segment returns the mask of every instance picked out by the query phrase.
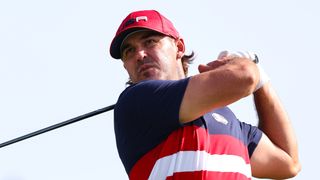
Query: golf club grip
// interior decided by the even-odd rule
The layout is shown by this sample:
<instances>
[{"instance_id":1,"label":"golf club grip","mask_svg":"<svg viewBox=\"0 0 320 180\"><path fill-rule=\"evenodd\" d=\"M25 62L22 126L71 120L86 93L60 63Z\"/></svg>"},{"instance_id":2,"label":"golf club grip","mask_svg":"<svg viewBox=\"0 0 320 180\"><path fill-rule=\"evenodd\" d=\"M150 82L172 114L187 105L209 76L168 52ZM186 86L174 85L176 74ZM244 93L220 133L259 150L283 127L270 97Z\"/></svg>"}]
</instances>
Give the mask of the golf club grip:
<instances>
[{"instance_id":1,"label":"golf club grip","mask_svg":"<svg viewBox=\"0 0 320 180\"><path fill-rule=\"evenodd\" d=\"M103 113L111 110L114 109L115 104L108 106L91 112L87 113L71 119L58 123L42 129L35 131L30 133L13 139L2 143L0 144L0 148L10 145L35 136L42 134L55 129L71 124L87 118Z\"/></svg>"}]
</instances>

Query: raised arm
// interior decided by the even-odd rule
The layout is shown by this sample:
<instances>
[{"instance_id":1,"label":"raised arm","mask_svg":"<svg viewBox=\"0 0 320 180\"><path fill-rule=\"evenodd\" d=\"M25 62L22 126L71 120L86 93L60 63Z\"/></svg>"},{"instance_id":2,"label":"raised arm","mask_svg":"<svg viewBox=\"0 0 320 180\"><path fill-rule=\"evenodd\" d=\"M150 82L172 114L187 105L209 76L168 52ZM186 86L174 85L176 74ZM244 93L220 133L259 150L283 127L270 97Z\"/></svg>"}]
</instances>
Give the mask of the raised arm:
<instances>
[{"instance_id":1,"label":"raised arm","mask_svg":"<svg viewBox=\"0 0 320 180\"><path fill-rule=\"evenodd\" d=\"M252 170L253 176L264 178L281 179L293 177L300 171L300 165L298 155L297 141L290 121L288 115L270 83L268 83L254 93L254 99L259 119L259 127L264 133L258 145L251 158Z\"/></svg>"},{"instance_id":2,"label":"raised arm","mask_svg":"<svg viewBox=\"0 0 320 180\"><path fill-rule=\"evenodd\" d=\"M199 68L200 74L191 77L180 107L180 122L185 123L191 121L201 116L212 109L224 106L234 102L242 98L251 94L256 86L259 78L258 71L255 64L250 60L245 58L232 57L228 58L224 58L211 62L206 65L200 65Z\"/></svg>"}]
</instances>

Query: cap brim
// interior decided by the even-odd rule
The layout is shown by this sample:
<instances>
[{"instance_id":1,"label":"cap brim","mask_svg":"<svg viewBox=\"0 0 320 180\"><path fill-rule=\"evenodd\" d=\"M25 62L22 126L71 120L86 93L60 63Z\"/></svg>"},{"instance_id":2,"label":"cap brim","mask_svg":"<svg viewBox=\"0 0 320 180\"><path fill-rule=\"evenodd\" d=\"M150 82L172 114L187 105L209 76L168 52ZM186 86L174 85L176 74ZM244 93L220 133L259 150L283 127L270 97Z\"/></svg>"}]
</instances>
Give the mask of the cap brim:
<instances>
[{"instance_id":1,"label":"cap brim","mask_svg":"<svg viewBox=\"0 0 320 180\"><path fill-rule=\"evenodd\" d=\"M141 29L145 29L147 28L136 27L135 28L131 28L126 30L122 32L114 38L111 44L110 49L110 53L112 57L116 59L120 59L121 57L120 47L124 39L130 34L136 31L143 30Z\"/></svg>"}]
</instances>

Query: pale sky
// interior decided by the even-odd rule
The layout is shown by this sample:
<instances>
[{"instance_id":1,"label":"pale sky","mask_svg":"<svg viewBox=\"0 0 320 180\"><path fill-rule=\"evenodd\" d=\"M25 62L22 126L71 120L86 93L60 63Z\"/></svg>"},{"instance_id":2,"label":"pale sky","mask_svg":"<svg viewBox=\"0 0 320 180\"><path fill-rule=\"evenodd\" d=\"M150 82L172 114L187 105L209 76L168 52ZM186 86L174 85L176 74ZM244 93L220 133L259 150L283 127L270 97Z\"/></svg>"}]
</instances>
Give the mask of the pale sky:
<instances>
[{"instance_id":1,"label":"pale sky","mask_svg":"<svg viewBox=\"0 0 320 180\"><path fill-rule=\"evenodd\" d=\"M197 74L197 66L201 63L206 63L215 59L221 50L244 50L256 52L260 58L261 64L269 76L274 87L291 118L298 139L302 169L301 173L294 179L300 180L313 179L318 176L319 148L317 134L320 124L316 114L319 110L317 103L320 99L319 73L320 29L320 3L315 0L287 0L279 1L275 0L261 1L248 0L202 1L160 1L156 2L120 0L115 1L95 0L27 0L0 0L0 143L68 119L114 104L124 88L128 77L120 61L112 59L108 51L110 43L121 21L129 12L144 9L155 9L170 19L183 37L188 52L195 51L198 57L190 68L190 75ZM128 179L117 153L113 127L113 111L111 111L0 149L0 180L66 180L75 179L79 180L98 179ZM235 103L230 106L241 121L256 124L257 120L251 96Z\"/></svg>"}]
</instances>

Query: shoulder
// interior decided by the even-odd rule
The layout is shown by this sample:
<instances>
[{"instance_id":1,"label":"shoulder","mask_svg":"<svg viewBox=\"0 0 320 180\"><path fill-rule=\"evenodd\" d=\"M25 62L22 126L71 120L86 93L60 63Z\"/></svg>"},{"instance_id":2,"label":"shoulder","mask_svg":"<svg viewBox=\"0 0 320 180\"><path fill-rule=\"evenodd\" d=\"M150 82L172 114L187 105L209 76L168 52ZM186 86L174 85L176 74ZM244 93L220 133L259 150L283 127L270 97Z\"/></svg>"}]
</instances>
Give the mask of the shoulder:
<instances>
[{"instance_id":1,"label":"shoulder","mask_svg":"<svg viewBox=\"0 0 320 180\"><path fill-rule=\"evenodd\" d=\"M149 80L140 82L132 85L126 88L120 95L116 104L114 113L118 115L124 114L120 116L127 116L130 114L137 114L137 112L143 112L145 113L149 111L150 113L155 111L159 113L159 112L167 114L172 111L176 111L179 112L180 105L188 83L189 78L178 80ZM166 110L168 112L162 112Z\"/></svg>"},{"instance_id":2,"label":"shoulder","mask_svg":"<svg viewBox=\"0 0 320 180\"><path fill-rule=\"evenodd\" d=\"M132 85L130 89L133 90L133 89L138 90L147 90L145 91L151 90L165 88L176 87L183 86L187 84L189 80L189 78L183 78L185 79L175 80L150 80L142 81L136 84Z\"/></svg>"},{"instance_id":3,"label":"shoulder","mask_svg":"<svg viewBox=\"0 0 320 180\"><path fill-rule=\"evenodd\" d=\"M240 121L232 111L232 110L227 107L221 107L223 108L216 109L204 115L204 119L205 119L210 131L215 134L222 134L229 135L233 137L238 138L245 144L249 144L253 141L257 143L259 140L261 136L261 132L257 127L247 123Z\"/></svg>"},{"instance_id":4,"label":"shoulder","mask_svg":"<svg viewBox=\"0 0 320 180\"><path fill-rule=\"evenodd\" d=\"M184 79L178 80L150 80L142 81L136 84L134 84L128 87L121 93L119 97L118 102L120 102L124 99L130 98L134 98L136 99L138 97L142 98L146 97L150 95L160 95L164 93L165 92L174 92L176 89L176 93L179 93L179 90L184 91L189 81L189 77Z\"/></svg>"}]
</instances>

